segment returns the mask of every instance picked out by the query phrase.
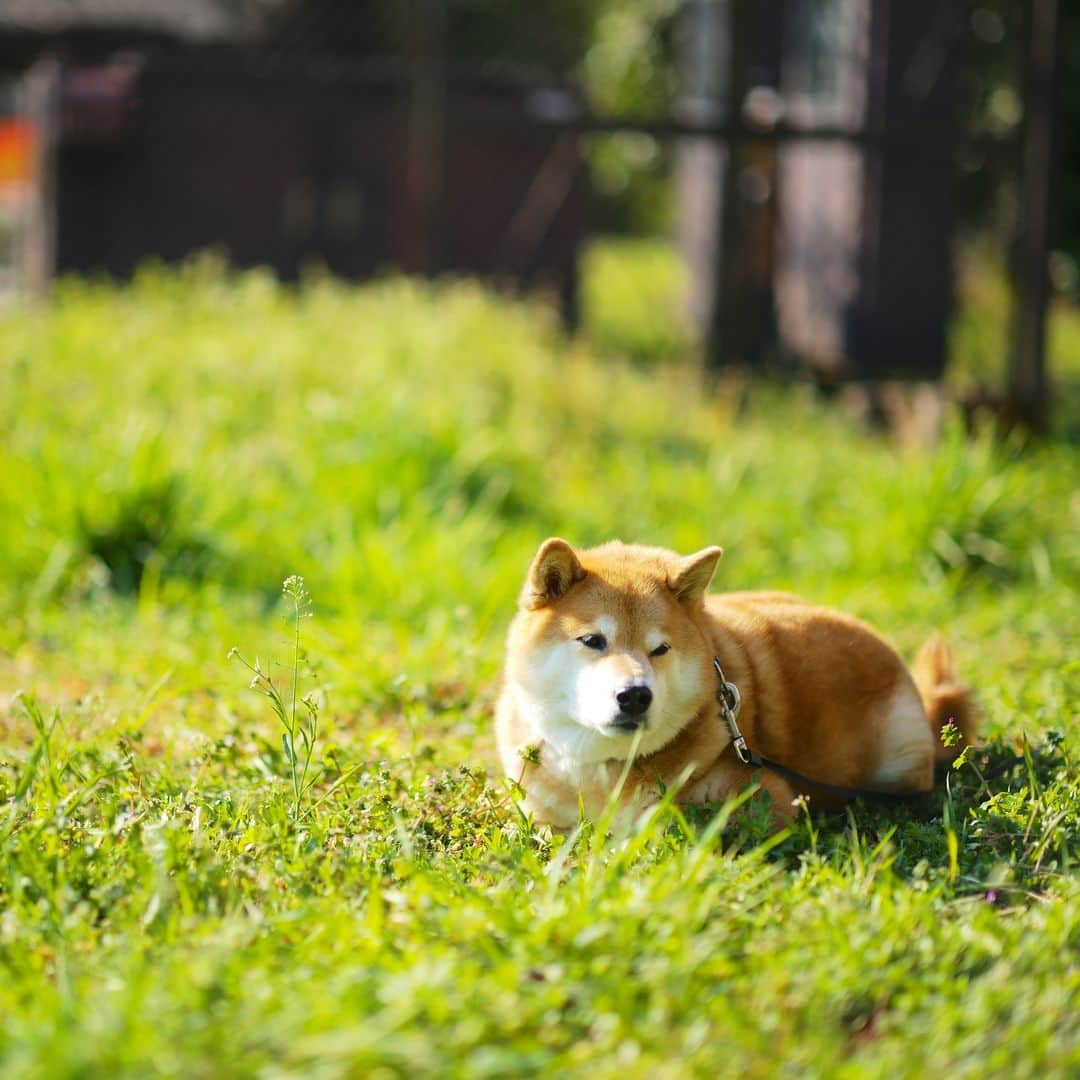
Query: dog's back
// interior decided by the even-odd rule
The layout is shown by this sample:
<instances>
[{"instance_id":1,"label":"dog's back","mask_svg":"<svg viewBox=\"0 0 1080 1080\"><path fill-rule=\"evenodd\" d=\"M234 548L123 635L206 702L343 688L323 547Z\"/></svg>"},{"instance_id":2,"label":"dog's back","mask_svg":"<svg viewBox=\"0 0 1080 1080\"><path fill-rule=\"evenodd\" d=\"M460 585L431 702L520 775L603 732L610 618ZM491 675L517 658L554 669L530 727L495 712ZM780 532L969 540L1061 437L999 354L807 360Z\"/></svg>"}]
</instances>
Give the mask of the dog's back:
<instances>
[{"instance_id":1,"label":"dog's back","mask_svg":"<svg viewBox=\"0 0 1080 1080\"><path fill-rule=\"evenodd\" d=\"M865 623L837 611L814 606L791 594L772 592L740 592L707 597L706 608L717 652L730 651L731 678L745 687L744 735L762 755L785 762L798 762L798 771L844 786L919 791L932 787L934 760L947 760L955 753L941 745L940 728L951 716L965 739L974 736L970 692L957 681L950 651L938 636L926 643L910 674L895 651Z\"/></svg>"}]
</instances>

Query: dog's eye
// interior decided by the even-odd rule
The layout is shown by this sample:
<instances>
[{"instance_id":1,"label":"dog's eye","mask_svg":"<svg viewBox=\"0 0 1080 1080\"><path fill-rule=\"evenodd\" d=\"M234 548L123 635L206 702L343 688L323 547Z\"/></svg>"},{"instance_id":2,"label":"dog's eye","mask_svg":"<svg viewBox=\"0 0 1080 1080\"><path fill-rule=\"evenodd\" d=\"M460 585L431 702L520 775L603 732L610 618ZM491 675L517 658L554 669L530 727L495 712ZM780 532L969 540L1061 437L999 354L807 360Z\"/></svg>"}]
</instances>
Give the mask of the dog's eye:
<instances>
[{"instance_id":1,"label":"dog's eye","mask_svg":"<svg viewBox=\"0 0 1080 1080\"><path fill-rule=\"evenodd\" d=\"M667 643L663 643L650 652L650 657L658 657L663 655L670 651L670 645Z\"/></svg>"},{"instance_id":2,"label":"dog's eye","mask_svg":"<svg viewBox=\"0 0 1080 1080\"><path fill-rule=\"evenodd\" d=\"M582 644L589 649L600 651L606 648L607 643L605 637L599 634L586 634L576 639Z\"/></svg>"}]
</instances>

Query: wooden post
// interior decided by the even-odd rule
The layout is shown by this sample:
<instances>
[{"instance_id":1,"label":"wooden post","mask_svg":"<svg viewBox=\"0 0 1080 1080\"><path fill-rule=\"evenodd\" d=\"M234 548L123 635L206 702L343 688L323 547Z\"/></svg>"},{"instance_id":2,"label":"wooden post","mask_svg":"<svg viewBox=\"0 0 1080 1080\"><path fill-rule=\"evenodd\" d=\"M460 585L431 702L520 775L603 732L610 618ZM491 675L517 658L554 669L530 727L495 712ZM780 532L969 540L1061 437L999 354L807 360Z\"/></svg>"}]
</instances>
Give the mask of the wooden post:
<instances>
[{"instance_id":1,"label":"wooden post","mask_svg":"<svg viewBox=\"0 0 1080 1080\"><path fill-rule=\"evenodd\" d=\"M1009 411L1013 416L1037 431L1045 428L1048 420L1048 384L1046 368L1046 319L1050 293L1048 271L1049 230L1054 192L1055 151L1054 144L1054 121L1060 50L1058 39L1062 23L1062 0L1032 0L1029 8L1022 143L1020 223L1013 263L1014 310L1008 380Z\"/></svg>"},{"instance_id":2,"label":"wooden post","mask_svg":"<svg viewBox=\"0 0 1080 1080\"><path fill-rule=\"evenodd\" d=\"M441 268L443 256L446 104L446 0L409 0L406 33L410 75L410 88L405 185L408 200L405 251L406 268L411 272L433 274Z\"/></svg>"},{"instance_id":3,"label":"wooden post","mask_svg":"<svg viewBox=\"0 0 1080 1080\"><path fill-rule=\"evenodd\" d=\"M56 268L57 232L56 177L61 83L60 63L49 57L36 62L18 83L16 94L16 111L21 118L32 124L35 132L34 155L35 191L29 196L29 205L20 208L15 247L15 269L16 287L30 297L43 298L50 288Z\"/></svg>"},{"instance_id":4,"label":"wooden post","mask_svg":"<svg viewBox=\"0 0 1080 1080\"><path fill-rule=\"evenodd\" d=\"M747 358L738 334L741 323L740 303L742 268L739 220L739 179L743 146L742 131L743 127L742 106L747 87L747 41L750 0L729 0L729 59L726 120L731 134L725 145L723 168L716 214L718 235L714 250L715 265L712 277L715 290L705 341L706 366L716 372L724 367L745 362Z\"/></svg>"}]
</instances>

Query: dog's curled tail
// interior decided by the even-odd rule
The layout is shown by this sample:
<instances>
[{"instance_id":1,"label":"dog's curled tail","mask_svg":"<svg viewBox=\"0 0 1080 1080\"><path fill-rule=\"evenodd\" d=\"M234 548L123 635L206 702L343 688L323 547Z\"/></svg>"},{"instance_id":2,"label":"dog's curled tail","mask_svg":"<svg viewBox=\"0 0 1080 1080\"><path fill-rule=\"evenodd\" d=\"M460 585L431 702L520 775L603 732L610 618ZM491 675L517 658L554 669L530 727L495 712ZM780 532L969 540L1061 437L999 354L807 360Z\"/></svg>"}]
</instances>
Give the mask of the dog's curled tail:
<instances>
[{"instance_id":1,"label":"dog's curled tail","mask_svg":"<svg viewBox=\"0 0 1080 1080\"><path fill-rule=\"evenodd\" d=\"M920 649L913 662L911 670L934 736L936 762L948 763L956 757L966 744L974 742L976 731L976 719L971 690L958 681L952 651L940 635L936 633ZM961 739L952 746L947 746L942 742L941 727L951 722L958 729Z\"/></svg>"}]
</instances>

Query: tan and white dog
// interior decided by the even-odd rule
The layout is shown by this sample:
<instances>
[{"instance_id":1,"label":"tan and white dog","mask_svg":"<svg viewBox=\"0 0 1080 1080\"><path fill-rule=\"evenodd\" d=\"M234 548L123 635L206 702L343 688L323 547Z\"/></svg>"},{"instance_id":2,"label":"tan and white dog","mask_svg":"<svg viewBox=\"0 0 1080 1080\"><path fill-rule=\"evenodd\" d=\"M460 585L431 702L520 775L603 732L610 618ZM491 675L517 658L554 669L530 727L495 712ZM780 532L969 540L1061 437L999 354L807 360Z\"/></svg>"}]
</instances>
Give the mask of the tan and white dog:
<instances>
[{"instance_id":1,"label":"tan and white dog","mask_svg":"<svg viewBox=\"0 0 1080 1080\"><path fill-rule=\"evenodd\" d=\"M778 825L791 818L796 794L809 795L813 806L833 808L843 800L766 771L751 770L739 760L718 706L714 656L742 697L739 725L750 748L796 772L831 785L894 792L924 792L932 787L935 761L948 761L960 748L946 749L937 734L950 717L966 739L974 735L970 692L957 682L949 649L936 635L921 649L910 674L892 648L862 621L779 592L744 592L705 596L722 551L714 546L684 558L665 549L611 543L577 552L566 541L553 537L541 546L531 565L509 634L503 684L496 715L497 740L504 769L526 791L525 806L539 822L566 829L578 821L579 798L589 817L601 813L624 772L628 775L619 801L631 809L657 800L662 790L681 782L680 803L723 801L759 777Z\"/></svg>"}]
</instances>

